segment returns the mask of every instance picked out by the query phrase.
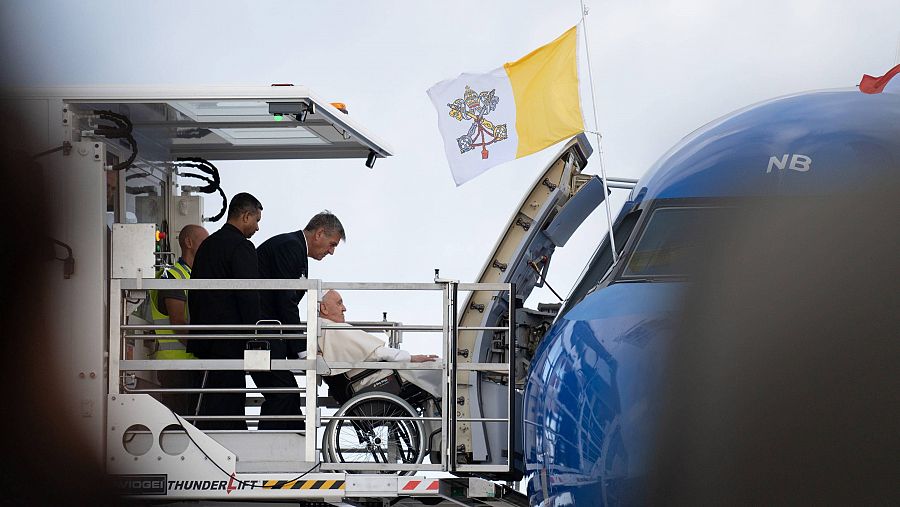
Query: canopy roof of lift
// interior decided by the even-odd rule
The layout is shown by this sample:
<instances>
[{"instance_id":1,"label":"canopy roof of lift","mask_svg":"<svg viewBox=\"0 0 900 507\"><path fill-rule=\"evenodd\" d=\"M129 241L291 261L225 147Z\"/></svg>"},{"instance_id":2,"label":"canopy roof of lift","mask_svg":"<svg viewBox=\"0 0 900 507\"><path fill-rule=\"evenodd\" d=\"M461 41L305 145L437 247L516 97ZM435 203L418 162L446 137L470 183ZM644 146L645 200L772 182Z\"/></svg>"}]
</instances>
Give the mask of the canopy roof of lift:
<instances>
[{"instance_id":1,"label":"canopy roof of lift","mask_svg":"<svg viewBox=\"0 0 900 507\"><path fill-rule=\"evenodd\" d=\"M302 86L220 87L141 87L38 88L18 91L21 99L58 99L72 108L74 112L87 112L91 110L110 110L128 116L134 126L134 135L140 144L151 143L172 157L198 157L214 160L365 158L372 164L375 158L392 156L392 149L351 119L349 115Z\"/></svg>"}]
</instances>

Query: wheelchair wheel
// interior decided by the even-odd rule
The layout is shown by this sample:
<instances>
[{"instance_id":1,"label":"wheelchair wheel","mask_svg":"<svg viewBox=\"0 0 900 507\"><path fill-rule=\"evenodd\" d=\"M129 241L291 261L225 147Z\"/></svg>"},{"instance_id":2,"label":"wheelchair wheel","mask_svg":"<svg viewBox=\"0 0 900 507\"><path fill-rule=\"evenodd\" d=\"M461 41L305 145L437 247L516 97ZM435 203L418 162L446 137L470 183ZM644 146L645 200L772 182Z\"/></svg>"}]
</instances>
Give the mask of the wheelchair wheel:
<instances>
[{"instance_id":1,"label":"wheelchair wheel","mask_svg":"<svg viewBox=\"0 0 900 507\"><path fill-rule=\"evenodd\" d=\"M330 462L349 463L409 464L421 463L425 454L425 432L419 413L404 400L390 393L369 392L352 397L334 416L348 416L365 418L358 420L332 420L327 426L324 437L323 451ZM365 470L358 473L397 473L397 470L386 466L385 470ZM394 417L411 417L417 419L401 421L388 419ZM415 471L400 471L401 474L413 474Z\"/></svg>"}]
</instances>

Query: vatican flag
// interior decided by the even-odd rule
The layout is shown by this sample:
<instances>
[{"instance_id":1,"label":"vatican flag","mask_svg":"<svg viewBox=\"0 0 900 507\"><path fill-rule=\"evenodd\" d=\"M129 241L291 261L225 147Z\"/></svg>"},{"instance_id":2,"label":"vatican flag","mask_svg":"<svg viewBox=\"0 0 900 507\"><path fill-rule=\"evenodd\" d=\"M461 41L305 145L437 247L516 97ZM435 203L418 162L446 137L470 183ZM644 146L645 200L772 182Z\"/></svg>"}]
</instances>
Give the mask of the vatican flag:
<instances>
[{"instance_id":1,"label":"vatican flag","mask_svg":"<svg viewBox=\"0 0 900 507\"><path fill-rule=\"evenodd\" d=\"M496 165L534 153L583 131L584 125L579 96L577 47L578 35L576 25L552 42L535 50L518 60L484 74L462 74L458 77L437 83L428 90L428 94L438 113L438 127L444 141L446 153L454 180L458 186Z\"/></svg>"}]
</instances>

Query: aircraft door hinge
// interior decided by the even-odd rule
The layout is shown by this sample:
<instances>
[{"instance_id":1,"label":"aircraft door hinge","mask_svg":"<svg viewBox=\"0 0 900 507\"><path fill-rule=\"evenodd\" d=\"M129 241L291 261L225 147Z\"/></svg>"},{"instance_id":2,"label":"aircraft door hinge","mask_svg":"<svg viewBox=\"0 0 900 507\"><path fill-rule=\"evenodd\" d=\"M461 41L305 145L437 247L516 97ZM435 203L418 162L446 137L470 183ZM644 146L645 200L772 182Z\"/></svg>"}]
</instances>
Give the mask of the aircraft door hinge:
<instances>
[{"instance_id":1,"label":"aircraft door hinge","mask_svg":"<svg viewBox=\"0 0 900 507\"><path fill-rule=\"evenodd\" d=\"M533 221L526 217L521 215L516 218L515 224L522 227L525 231L529 230L533 222Z\"/></svg>"}]
</instances>

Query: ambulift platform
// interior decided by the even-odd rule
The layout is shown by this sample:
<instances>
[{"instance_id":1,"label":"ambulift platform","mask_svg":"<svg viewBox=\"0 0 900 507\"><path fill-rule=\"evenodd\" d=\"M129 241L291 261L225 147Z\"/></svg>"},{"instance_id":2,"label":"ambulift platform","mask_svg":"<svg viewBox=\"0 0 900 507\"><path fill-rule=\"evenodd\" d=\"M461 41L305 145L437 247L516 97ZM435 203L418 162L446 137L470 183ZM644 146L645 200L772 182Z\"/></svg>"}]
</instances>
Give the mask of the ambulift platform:
<instances>
[{"instance_id":1,"label":"ambulift platform","mask_svg":"<svg viewBox=\"0 0 900 507\"><path fill-rule=\"evenodd\" d=\"M515 391L528 360L517 352L516 333L530 333L515 326L525 315L519 305L542 280L552 252L605 196L596 178L580 175L591 149L582 135L569 141L541 175L508 225L476 285L440 279L428 284L383 284L387 290L427 290L444 292L444 323L432 326L405 326L405 330L444 333L444 361L431 367L445 371L441 428L453 428L440 443L440 463L360 464L321 462L317 430L332 416L322 415L316 389L317 365L305 360L271 360L271 369L301 371L307 428L304 432L200 431L190 424L198 418L176 416L140 386L140 375L166 369L245 370L242 360L149 360L140 352L149 332L126 318L149 289L190 289L307 290L307 315L315 315L317 302L326 288L366 290L365 284L325 284L316 280L274 280L162 281L151 278L160 262L153 233L169 226L174 237L182 223L199 223L202 204L179 184L176 160L183 157L229 160L360 158L370 167L393 150L354 122L339 104L328 103L301 85L278 87L101 87L22 90L11 98L24 113L22 121L35 124L34 151L51 148L41 160L53 189L53 214L63 217L51 235L69 246L77 259L77 276L55 279L50 304L62 310L55 322L61 350L76 351L66 356L66 377L77 378L63 408L79 420L87 437L124 493L148 500L207 500L369 502L443 505L527 505L525 495L486 478L507 480L521 464L521 392ZM101 111L127 118L136 150L120 138L102 135ZM278 333L283 338L320 332L314 318L307 327L253 326L256 332ZM409 369L424 368L403 363L361 363L352 367ZM134 162L122 171L112 170L135 151ZM440 478L422 476L431 472L450 472L460 477Z\"/></svg>"},{"instance_id":2,"label":"ambulift platform","mask_svg":"<svg viewBox=\"0 0 900 507\"><path fill-rule=\"evenodd\" d=\"M141 333L160 326L124 323L117 308L127 308L127 302L145 290L164 287L214 291L226 287L239 290L284 290L289 287L306 290L310 311L327 289L440 291L443 295L444 324L431 326L384 323L383 327L403 331L443 332L445 353L458 347L458 332L468 330L451 324L459 291L489 291L497 294L514 290L514 284L462 284L451 280L425 284L326 283L316 280L156 280L113 278L110 285L112 294L110 348L110 391L108 399L107 468L124 494L151 500L191 500L302 501L360 503L389 501L394 505L420 505L420 499L431 505L528 505L525 496L508 486L479 477L436 478L417 474L440 471L471 475L476 472L511 473L513 464L505 448L496 452L507 457L493 464L460 464L454 438L439 439L429 447L440 456L439 462L387 462L323 460L326 439L322 437L322 422L346 419L340 414L322 416L316 376L330 374L329 368L440 369L445 377L442 414L434 418L444 434L455 434L442 428L458 428L462 421L450 400L457 400L454 371L483 371L514 378L510 363L456 365L453 360L429 364L374 362L328 364L315 355L315 340L307 340L307 352L314 360L270 360L271 370L293 369L305 382L299 390L305 398L305 416L283 416L305 421L305 431L200 431L190 421L226 416L178 416L149 395L160 390L129 387L128 372L141 369L248 369L245 360L152 360L120 359L121 345L129 340L141 340ZM501 423L508 432L502 446L512 445L515 423L515 389L506 392L509 411L496 418L472 418L465 421ZM312 337L329 328L314 318L304 325L257 324L260 332L305 330ZM515 328L514 318L506 328L493 327L496 331L509 332ZM266 416L245 415L232 417L252 421ZM251 388L235 390L248 393L269 392L264 389ZM194 326L162 326L177 331ZM430 419L425 414L407 419ZM258 334L260 338L276 335Z\"/></svg>"},{"instance_id":3,"label":"ambulift platform","mask_svg":"<svg viewBox=\"0 0 900 507\"><path fill-rule=\"evenodd\" d=\"M110 395L110 439L109 466L117 486L122 492L151 501L156 500L174 501L219 500L260 502L285 500L352 504L388 500L393 505L422 505L421 499L429 505L529 505L525 496L507 486L478 478L440 478L391 474L351 474L339 472L312 472L300 475L259 470L267 467L276 470L312 468L295 455L304 448L304 435L256 433L249 438L245 432L202 432L181 419L187 434L171 424L175 416L148 395ZM143 456L134 456L121 446L122 430L139 421L143 426L153 419L159 418L159 424L153 428L148 427L149 433L160 436ZM215 466L197 466L209 461Z\"/></svg>"}]
</instances>

